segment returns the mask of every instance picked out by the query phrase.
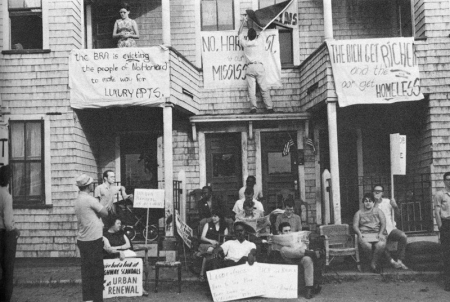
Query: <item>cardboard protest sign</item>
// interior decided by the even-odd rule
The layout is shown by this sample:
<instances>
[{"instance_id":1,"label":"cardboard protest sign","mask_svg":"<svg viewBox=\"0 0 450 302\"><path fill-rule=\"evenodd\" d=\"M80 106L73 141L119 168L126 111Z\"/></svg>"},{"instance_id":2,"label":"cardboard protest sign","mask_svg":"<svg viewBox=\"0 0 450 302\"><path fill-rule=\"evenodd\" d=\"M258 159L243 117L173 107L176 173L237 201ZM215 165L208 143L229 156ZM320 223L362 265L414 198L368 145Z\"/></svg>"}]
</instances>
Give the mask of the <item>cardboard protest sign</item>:
<instances>
[{"instance_id":1,"label":"cardboard protest sign","mask_svg":"<svg viewBox=\"0 0 450 302\"><path fill-rule=\"evenodd\" d=\"M135 189L134 194L134 198L133 207L136 208L164 208L165 203L164 202L165 193L164 190L160 189Z\"/></svg>"},{"instance_id":2,"label":"cardboard protest sign","mask_svg":"<svg viewBox=\"0 0 450 302\"><path fill-rule=\"evenodd\" d=\"M258 296L262 296L268 298L297 298L298 278L298 269L297 265L282 265L255 263L251 266L247 263L242 265L221 269L210 271L207 272L208 281L214 302L229 301Z\"/></svg>"},{"instance_id":3,"label":"cardboard protest sign","mask_svg":"<svg viewBox=\"0 0 450 302\"><path fill-rule=\"evenodd\" d=\"M401 135L398 133L394 134L390 134L390 147L391 169L391 174L396 175L406 175L406 135Z\"/></svg>"},{"instance_id":4,"label":"cardboard protest sign","mask_svg":"<svg viewBox=\"0 0 450 302\"><path fill-rule=\"evenodd\" d=\"M170 83L169 50L158 47L140 48L90 49L71 50L69 62L69 79L71 107L76 109L91 108L106 108L116 106L158 106L165 102L165 98L170 95Z\"/></svg>"},{"instance_id":5,"label":"cardboard protest sign","mask_svg":"<svg viewBox=\"0 0 450 302\"><path fill-rule=\"evenodd\" d=\"M246 76L247 61L243 49L239 44L238 36L236 31L212 31L210 32L202 32L202 55L204 78L204 88L207 89L247 87ZM259 33L261 37L259 38L266 42L258 49L264 59L262 63L264 64L266 80L269 86L277 87L281 87L281 75L280 48L277 30L266 30Z\"/></svg>"},{"instance_id":6,"label":"cardboard protest sign","mask_svg":"<svg viewBox=\"0 0 450 302\"><path fill-rule=\"evenodd\" d=\"M342 40L326 41L329 53L339 105L341 107L358 104L388 104L396 102L420 100L424 98L421 92L420 83L419 69L415 54L413 37L405 38L398 37L394 38Z\"/></svg>"},{"instance_id":7,"label":"cardboard protest sign","mask_svg":"<svg viewBox=\"0 0 450 302\"><path fill-rule=\"evenodd\" d=\"M192 228L191 228L182 221L180 216L177 209L176 211L175 209L176 217L176 223L177 231L180 236L183 240L186 245L190 248L192 247L192 245L190 237L193 237L193 232Z\"/></svg>"},{"instance_id":8,"label":"cardboard protest sign","mask_svg":"<svg viewBox=\"0 0 450 302\"><path fill-rule=\"evenodd\" d=\"M127 258L126 260L114 259L110 259L104 260L104 279L103 298L120 297L142 296L143 285L142 287L143 266L142 259L138 258Z\"/></svg>"}]
</instances>

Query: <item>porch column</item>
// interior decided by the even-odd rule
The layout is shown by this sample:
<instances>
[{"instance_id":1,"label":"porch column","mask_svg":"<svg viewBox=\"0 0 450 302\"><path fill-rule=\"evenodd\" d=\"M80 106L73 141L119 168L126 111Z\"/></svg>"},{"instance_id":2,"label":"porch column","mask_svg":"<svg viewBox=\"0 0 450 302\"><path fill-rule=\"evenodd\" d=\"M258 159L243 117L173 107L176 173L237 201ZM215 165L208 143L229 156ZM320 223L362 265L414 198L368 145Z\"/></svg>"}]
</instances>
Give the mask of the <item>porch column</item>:
<instances>
[{"instance_id":1,"label":"porch column","mask_svg":"<svg viewBox=\"0 0 450 302\"><path fill-rule=\"evenodd\" d=\"M333 202L334 224L341 224L341 217L340 194L339 167L338 156L338 148L337 125L337 111L336 109L337 105L337 101L329 101L327 104L328 121L329 143L330 158L331 180L331 186Z\"/></svg>"},{"instance_id":2,"label":"porch column","mask_svg":"<svg viewBox=\"0 0 450 302\"><path fill-rule=\"evenodd\" d=\"M171 45L171 38L170 17L170 0L162 0L161 4L162 8L162 36L163 44L167 45Z\"/></svg>"},{"instance_id":3,"label":"porch column","mask_svg":"<svg viewBox=\"0 0 450 302\"><path fill-rule=\"evenodd\" d=\"M324 18L324 36L325 40L329 40L333 39L333 31L332 12L332 0L323 0Z\"/></svg>"},{"instance_id":4,"label":"porch column","mask_svg":"<svg viewBox=\"0 0 450 302\"><path fill-rule=\"evenodd\" d=\"M173 193L173 148L172 125L172 104L167 103L163 109L163 118L164 130L163 134L164 154L164 178L165 200L165 204L166 220L168 215L172 214L172 223L170 228L166 228L166 236L174 236L173 223L175 216L174 216Z\"/></svg>"}]
</instances>

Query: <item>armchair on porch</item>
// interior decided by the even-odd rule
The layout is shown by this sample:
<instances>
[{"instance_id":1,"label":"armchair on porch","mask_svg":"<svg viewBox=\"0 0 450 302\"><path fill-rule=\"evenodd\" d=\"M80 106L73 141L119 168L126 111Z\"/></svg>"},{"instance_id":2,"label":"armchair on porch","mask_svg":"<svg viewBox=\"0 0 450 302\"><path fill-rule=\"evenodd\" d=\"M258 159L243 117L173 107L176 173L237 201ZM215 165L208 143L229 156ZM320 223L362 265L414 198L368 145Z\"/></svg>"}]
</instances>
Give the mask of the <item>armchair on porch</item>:
<instances>
[{"instance_id":1,"label":"armchair on porch","mask_svg":"<svg viewBox=\"0 0 450 302\"><path fill-rule=\"evenodd\" d=\"M358 242L357 239L357 235L351 236L349 232L349 227L346 223L341 225L325 225L319 227L320 235L324 236L325 240L326 265L327 269L335 257L351 256L356 262L358 271L361 271Z\"/></svg>"}]
</instances>

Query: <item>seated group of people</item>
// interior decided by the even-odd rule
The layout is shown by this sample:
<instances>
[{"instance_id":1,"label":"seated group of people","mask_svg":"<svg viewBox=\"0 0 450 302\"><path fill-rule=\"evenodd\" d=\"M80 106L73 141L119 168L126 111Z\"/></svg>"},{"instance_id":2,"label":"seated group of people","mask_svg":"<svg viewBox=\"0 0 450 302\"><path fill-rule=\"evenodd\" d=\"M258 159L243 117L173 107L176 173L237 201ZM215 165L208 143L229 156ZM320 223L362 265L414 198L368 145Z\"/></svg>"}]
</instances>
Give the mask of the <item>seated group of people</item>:
<instances>
[{"instance_id":1,"label":"seated group of people","mask_svg":"<svg viewBox=\"0 0 450 302\"><path fill-rule=\"evenodd\" d=\"M375 185L373 189L372 193L366 193L362 200L363 208L354 214L353 224L353 228L358 236L358 241L364 255L370 262L370 269L376 273L380 273L380 268L379 263L380 259L383 254L394 268L403 269L408 269L403 262L405 255L407 240L405 233L397 229L395 224L394 213L398 208L394 199L383 198L383 193L384 189L382 185ZM394 260L391 255L390 251L386 247L387 241L397 242L398 259Z\"/></svg>"},{"instance_id":2,"label":"seated group of people","mask_svg":"<svg viewBox=\"0 0 450 302\"><path fill-rule=\"evenodd\" d=\"M254 186L255 180L251 175L247 181L247 186L239 191L244 193L244 197L239 199L233 207L234 219L224 217L225 210L223 206L213 201L211 187L205 186L202 190L202 199L197 203L201 218L200 227L202 231L200 236L201 242L199 251L205 255L209 255L207 269L216 269L243 264L247 262L251 265L255 262L258 248L256 244L248 240L248 232L258 236L266 234L270 236L270 218L264 216L264 209L262 203L254 198L262 196L260 192L255 192ZM281 249L279 256L283 263L300 265L299 270L304 272L306 289L305 297L309 299L321 291L321 265L317 264L318 257L316 253L299 246L286 246ZM276 210L277 218L275 224L274 233L285 234L301 231L302 227L300 216L294 214L294 201L287 199L284 205L284 210ZM223 239L233 232L235 239L227 241Z\"/></svg>"}]
</instances>

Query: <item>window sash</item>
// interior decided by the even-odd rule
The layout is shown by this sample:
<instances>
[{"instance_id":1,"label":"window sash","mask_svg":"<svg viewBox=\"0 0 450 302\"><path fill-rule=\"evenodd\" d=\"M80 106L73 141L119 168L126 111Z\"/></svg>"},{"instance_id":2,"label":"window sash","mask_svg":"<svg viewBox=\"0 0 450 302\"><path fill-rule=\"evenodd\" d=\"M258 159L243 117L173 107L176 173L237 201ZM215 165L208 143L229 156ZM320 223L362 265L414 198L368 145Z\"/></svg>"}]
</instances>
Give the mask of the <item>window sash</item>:
<instances>
[{"instance_id":1,"label":"window sash","mask_svg":"<svg viewBox=\"0 0 450 302\"><path fill-rule=\"evenodd\" d=\"M201 0L201 30L204 31L234 30L234 2L231 0Z\"/></svg>"},{"instance_id":2,"label":"window sash","mask_svg":"<svg viewBox=\"0 0 450 302\"><path fill-rule=\"evenodd\" d=\"M12 177L11 190L13 197L14 204L24 205L37 204L45 204L44 167L44 125L43 121L34 121L10 121L10 137L11 141L10 148L10 162L12 170Z\"/></svg>"},{"instance_id":3,"label":"window sash","mask_svg":"<svg viewBox=\"0 0 450 302\"><path fill-rule=\"evenodd\" d=\"M33 9L42 8L42 1L40 0L8 0L8 6L9 10L28 10Z\"/></svg>"}]
</instances>

